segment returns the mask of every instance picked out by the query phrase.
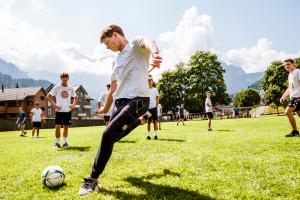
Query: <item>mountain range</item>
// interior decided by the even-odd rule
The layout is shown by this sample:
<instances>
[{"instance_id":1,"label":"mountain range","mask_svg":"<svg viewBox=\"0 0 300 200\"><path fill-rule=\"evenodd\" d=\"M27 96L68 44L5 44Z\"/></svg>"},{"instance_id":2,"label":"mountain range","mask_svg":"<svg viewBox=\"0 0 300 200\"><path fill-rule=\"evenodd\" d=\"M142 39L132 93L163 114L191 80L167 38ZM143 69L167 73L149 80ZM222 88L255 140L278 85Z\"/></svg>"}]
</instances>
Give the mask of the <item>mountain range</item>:
<instances>
[{"instance_id":1,"label":"mountain range","mask_svg":"<svg viewBox=\"0 0 300 200\"><path fill-rule=\"evenodd\" d=\"M0 58L0 84L7 88L13 88L18 84L19 87L41 86L46 88L52 83L47 80L35 80L29 77L27 72L20 70L17 66L12 63L9 63ZM241 67L233 65L229 65L225 63L220 63L225 70L224 78L227 87L227 91L229 94L233 94L253 84L262 79L264 72L252 73L246 73ZM91 91L90 94L95 100L100 93L99 88L101 89L101 85L103 84L103 89L106 84L104 83L103 78L101 78L103 83L95 85L96 84L90 84L83 82L82 77L79 75L74 74L72 77L73 80L81 79L80 85L81 84L88 90L86 91ZM92 77L89 80L93 79L92 83L97 83L96 80L100 77ZM74 53L71 49L70 53ZM51 80L55 78L53 76Z\"/></svg>"}]
</instances>

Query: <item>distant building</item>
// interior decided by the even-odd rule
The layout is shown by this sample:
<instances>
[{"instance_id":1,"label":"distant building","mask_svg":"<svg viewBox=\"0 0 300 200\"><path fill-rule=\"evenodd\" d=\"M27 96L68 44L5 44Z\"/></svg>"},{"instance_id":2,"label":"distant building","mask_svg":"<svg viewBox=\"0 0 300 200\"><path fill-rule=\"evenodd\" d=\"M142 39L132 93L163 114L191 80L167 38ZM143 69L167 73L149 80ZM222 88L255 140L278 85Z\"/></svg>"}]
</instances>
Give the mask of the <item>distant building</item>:
<instances>
[{"instance_id":1,"label":"distant building","mask_svg":"<svg viewBox=\"0 0 300 200\"><path fill-rule=\"evenodd\" d=\"M0 92L0 118L16 118L18 117L19 107L21 107L22 106L27 118L29 119L29 115L31 111L32 108L34 108L35 102L39 102L42 110L46 111L48 108L48 106L46 98L46 91L41 87L36 87L18 88L4 89L2 85L2 88ZM47 112L46 115L47 117Z\"/></svg>"},{"instance_id":2,"label":"distant building","mask_svg":"<svg viewBox=\"0 0 300 200\"><path fill-rule=\"evenodd\" d=\"M91 100L93 100L93 98L89 96L87 92L82 85L76 85L72 87L75 91L78 97L78 102L75 108L72 112L72 117L79 118L86 117L90 117L91 115ZM54 118L55 116L55 110L53 106L48 102L48 108L47 113L49 117ZM46 93L48 94L55 85L53 84L52 84L46 89ZM71 102L73 102L73 98L72 97ZM55 102L55 98L54 96L54 100Z\"/></svg>"}]
</instances>

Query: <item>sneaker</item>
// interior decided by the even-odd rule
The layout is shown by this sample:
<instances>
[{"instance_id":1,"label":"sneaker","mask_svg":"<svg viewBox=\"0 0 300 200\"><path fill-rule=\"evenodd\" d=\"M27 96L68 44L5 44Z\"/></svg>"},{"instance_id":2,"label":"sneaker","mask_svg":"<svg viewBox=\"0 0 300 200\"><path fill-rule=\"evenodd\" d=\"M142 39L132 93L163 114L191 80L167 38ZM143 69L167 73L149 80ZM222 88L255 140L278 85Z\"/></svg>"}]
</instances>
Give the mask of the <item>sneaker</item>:
<instances>
[{"instance_id":1,"label":"sneaker","mask_svg":"<svg viewBox=\"0 0 300 200\"><path fill-rule=\"evenodd\" d=\"M154 137L154 140L158 140L158 138L156 134Z\"/></svg>"},{"instance_id":2,"label":"sneaker","mask_svg":"<svg viewBox=\"0 0 300 200\"><path fill-rule=\"evenodd\" d=\"M25 136L27 133L28 132L24 132L23 136Z\"/></svg>"},{"instance_id":3,"label":"sneaker","mask_svg":"<svg viewBox=\"0 0 300 200\"><path fill-rule=\"evenodd\" d=\"M147 140L151 140L151 137L149 136L146 137Z\"/></svg>"},{"instance_id":4,"label":"sneaker","mask_svg":"<svg viewBox=\"0 0 300 200\"><path fill-rule=\"evenodd\" d=\"M177 125L178 127L178 122Z\"/></svg>"},{"instance_id":5,"label":"sneaker","mask_svg":"<svg viewBox=\"0 0 300 200\"><path fill-rule=\"evenodd\" d=\"M208 128L208 131L212 131L212 129L210 128Z\"/></svg>"},{"instance_id":6,"label":"sneaker","mask_svg":"<svg viewBox=\"0 0 300 200\"><path fill-rule=\"evenodd\" d=\"M54 143L56 144L52 147L55 148L61 148L61 145L58 143Z\"/></svg>"},{"instance_id":7,"label":"sneaker","mask_svg":"<svg viewBox=\"0 0 300 200\"><path fill-rule=\"evenodd\" d=\"M99 185L97 180L96 179L88 178L84 178L84 182L80 189L79 190L78 195L81 196L91 193L95 191L99 191L100 187L100 185Z\"/></svg>"},{"instance_id":8,"label":"sneaker","mask_svg":"<svg viewBox=\"0 0 300 200\"><path fill-rule=\"evenodd\" d=\"M68 143L64 143L62 147L65 148L69 148L69 147Z\"/></svg>"},{"instance_id":9,"label":"sneaker","mask_svg":"<svg viewBox=\"0 0 300 200\"><path fill-rule=\"evenodd\" d=\"M287 137L293 137L298 136L299 138L299 131L295 130L294 130L292 132L287 135L284 136Z\"/></svg>"}]
</instances>

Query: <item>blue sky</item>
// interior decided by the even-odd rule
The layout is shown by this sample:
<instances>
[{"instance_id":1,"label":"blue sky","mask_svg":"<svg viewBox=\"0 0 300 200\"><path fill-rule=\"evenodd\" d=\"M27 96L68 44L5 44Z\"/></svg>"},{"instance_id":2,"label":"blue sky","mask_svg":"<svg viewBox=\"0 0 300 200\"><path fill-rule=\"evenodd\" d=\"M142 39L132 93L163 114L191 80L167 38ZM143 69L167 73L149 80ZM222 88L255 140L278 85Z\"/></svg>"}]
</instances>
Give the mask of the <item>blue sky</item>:
<instances>
[{"instance_id":1,"label":"blue sky","mask_svg":"<svg viewBox=\"0 0 300 200\"><path fill-rule=\"evenodd\" d=\"M76 77L83 74L87 76L96 75L107 82L111 70L112 54L99 44L98 39L100 30L106 25L113 22L121 25L129 38L140 35L156 40L160 47L164 60L162 68L154 72L154 76L158 78L160 73L165 70L170 69L180 61L187 62L192 53L198 50L209 50L215 52L221 61L242 67L246 72L253 72L264 71L272 60L300 56L300 28L296 25L300 17L296 14L300 9L300 1L294 0L254 0L250 1L232 0L223 1L219 0L167 0L163 1L129 0L125 1L117 0L113 1L91 0L0 0L0 58L16 64L34 78L44 78L52 80L62 71L68 71ZM74 83L79 84L81 80L74 80Z\"/></svg>"}]
</instances>

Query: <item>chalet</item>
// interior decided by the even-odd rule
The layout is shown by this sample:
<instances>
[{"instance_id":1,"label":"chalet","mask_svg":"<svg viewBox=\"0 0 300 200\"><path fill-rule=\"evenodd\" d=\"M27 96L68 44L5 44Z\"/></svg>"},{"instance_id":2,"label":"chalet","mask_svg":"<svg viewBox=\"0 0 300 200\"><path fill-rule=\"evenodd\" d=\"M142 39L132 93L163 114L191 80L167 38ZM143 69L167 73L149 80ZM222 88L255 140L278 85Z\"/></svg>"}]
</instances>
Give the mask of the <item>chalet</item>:
<instances>
[{"instance_id":1,"label":"chalet","mask_svg":"<svg viewBox=\"0 0 300 200\"><path fill-rule=\"evenodd\" d=\"M35 107L34 106L35 102L39 102L41 107L44 111L48 109L48 106L46 98L46 91L41 87L36 87L18 88L4 89L3 85L2 88L0 92L0 118L16 118L18 117L19 107L23 107L23 109L26 114L27 118L29 118L29 116L31 109ZM45 113L46 115L47 117L47 113Z\"/></svg>"}]
</instances>

